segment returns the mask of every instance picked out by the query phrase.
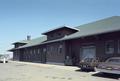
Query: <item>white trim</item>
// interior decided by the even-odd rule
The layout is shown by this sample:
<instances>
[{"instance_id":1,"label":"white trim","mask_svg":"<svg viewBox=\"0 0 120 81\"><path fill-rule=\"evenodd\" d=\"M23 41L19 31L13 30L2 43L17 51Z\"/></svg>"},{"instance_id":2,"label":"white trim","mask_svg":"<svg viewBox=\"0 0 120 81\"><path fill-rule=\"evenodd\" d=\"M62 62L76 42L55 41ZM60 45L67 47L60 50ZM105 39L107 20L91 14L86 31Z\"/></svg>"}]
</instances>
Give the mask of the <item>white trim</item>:
<instances>
[{"instance_id":1,"label":"white trim","mask_svg":"<svg viewBox=\"0 0 120 81\"><path fill-rule=\"evenodd\" d=\"M46 64L50 64L57 65L66 65L64 63L52 62L46 62Z\"/></svg>"}]
</instances>

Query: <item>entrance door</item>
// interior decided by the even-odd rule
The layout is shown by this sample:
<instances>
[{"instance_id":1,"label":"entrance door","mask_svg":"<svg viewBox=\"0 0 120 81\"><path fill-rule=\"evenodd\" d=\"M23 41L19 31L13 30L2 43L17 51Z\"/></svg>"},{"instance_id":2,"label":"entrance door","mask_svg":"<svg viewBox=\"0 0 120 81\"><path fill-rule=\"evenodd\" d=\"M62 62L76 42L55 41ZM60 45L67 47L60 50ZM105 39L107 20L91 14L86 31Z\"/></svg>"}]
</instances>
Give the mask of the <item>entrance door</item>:
<instances>
[{"instance_id":1,"label":"entrance door","mask_svg":"<svg viewBox=\"0 0 120 81\"><path fill-rule=\"evenodd\" d=\"M46 63L46 51L47 53L46 48L43 48L41 56L41 61L42 63Z\"/></svg>"},{"instance_id":2,"label":"entrance door","mask_svg":"<svg viewBox=\"0 0 120 81\"><path fill-rule=\"evenodd\" d=\"M87 58L95 58L96 56L96 50L95 46L84 46L83 48L82 46L81 55L81 60L83 60Z\"/></svg>"}]
</instances>

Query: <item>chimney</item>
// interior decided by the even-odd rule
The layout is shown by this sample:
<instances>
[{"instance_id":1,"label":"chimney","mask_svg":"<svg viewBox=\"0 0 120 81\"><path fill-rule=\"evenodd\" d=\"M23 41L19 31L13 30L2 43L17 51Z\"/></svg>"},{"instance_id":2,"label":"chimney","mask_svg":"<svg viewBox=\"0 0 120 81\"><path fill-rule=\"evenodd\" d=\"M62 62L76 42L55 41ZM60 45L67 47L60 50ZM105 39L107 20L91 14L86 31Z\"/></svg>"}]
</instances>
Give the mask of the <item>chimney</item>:
<instances>
[{"instance_id":1,"label":"chimney","mask_svg":"<svg viewBox=\"0 0 120 81\"><path fill-rule=\"evenodd\" d=\"M31 40L31 36L29 34L27 37L27 40Z\"/></svg>"}]
</instances>

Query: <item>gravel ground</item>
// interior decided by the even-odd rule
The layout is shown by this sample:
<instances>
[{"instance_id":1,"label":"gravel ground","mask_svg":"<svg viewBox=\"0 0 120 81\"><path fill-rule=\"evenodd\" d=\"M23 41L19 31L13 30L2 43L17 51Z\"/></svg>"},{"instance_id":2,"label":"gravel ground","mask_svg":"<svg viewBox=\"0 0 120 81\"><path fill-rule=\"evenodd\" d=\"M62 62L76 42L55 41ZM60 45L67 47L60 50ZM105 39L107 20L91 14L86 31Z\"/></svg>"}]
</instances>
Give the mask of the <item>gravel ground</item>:
<instances>
[{"instance_id":1,"label":"gravel ground","mask_svg":"<svg viewBox=\"0 0 120 81\"><path fill-rule=\"evenodd\" d=\"M43 64L31 63L23 62L25 63L19 62L11 62L9 63L5 63L7 64L0 63L0 81L120 81L118 75L108 75L102 74L95 72L82 72L78 70L80 69L76 67L62 66L53 65Z\"/></svg>"}]
</instances>

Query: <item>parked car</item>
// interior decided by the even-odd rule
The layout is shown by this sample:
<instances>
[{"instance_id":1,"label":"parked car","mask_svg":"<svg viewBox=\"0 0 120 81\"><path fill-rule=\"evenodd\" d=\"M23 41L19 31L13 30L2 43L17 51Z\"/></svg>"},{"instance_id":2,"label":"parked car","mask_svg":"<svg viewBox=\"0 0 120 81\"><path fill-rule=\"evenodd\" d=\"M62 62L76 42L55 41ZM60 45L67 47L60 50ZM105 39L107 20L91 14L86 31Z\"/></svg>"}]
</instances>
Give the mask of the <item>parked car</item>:
<instances>
[{"instance_id":1,"label":"parked car","mask_svg":"<svg viewBox=\"0 0 120 81\"><path fill-rule=\"evenodd\" d=\"M8 63L8 59L4 56L1 56L0 59L0 63L4 63L5 60L5 63Z\"/></svg>"},{"instance_id":2,"label":"parked car","mask_svg":"<svg viewBox=\"0 0 120 81\"><path fill-rule=\"evenodd\" d=\"M79 68L81 68L81 70L94 70L94 66L95 67L98 65L99 61L98 59L92 58L85 58L85 59L80 61L78 65Z\"/></svg>"},{"instance_id":3,"label":"parked car","mask_svg":"<svg viewBox=\"0 0 120 81\"><path fill-rule=\"evenodd\" d=\"M114 57L110 58L106 61L102 63L101 63L96 67L96 71L102 72L105 73L116 74L120 74L120 57Z\"/></svg>"}]
</instances>

